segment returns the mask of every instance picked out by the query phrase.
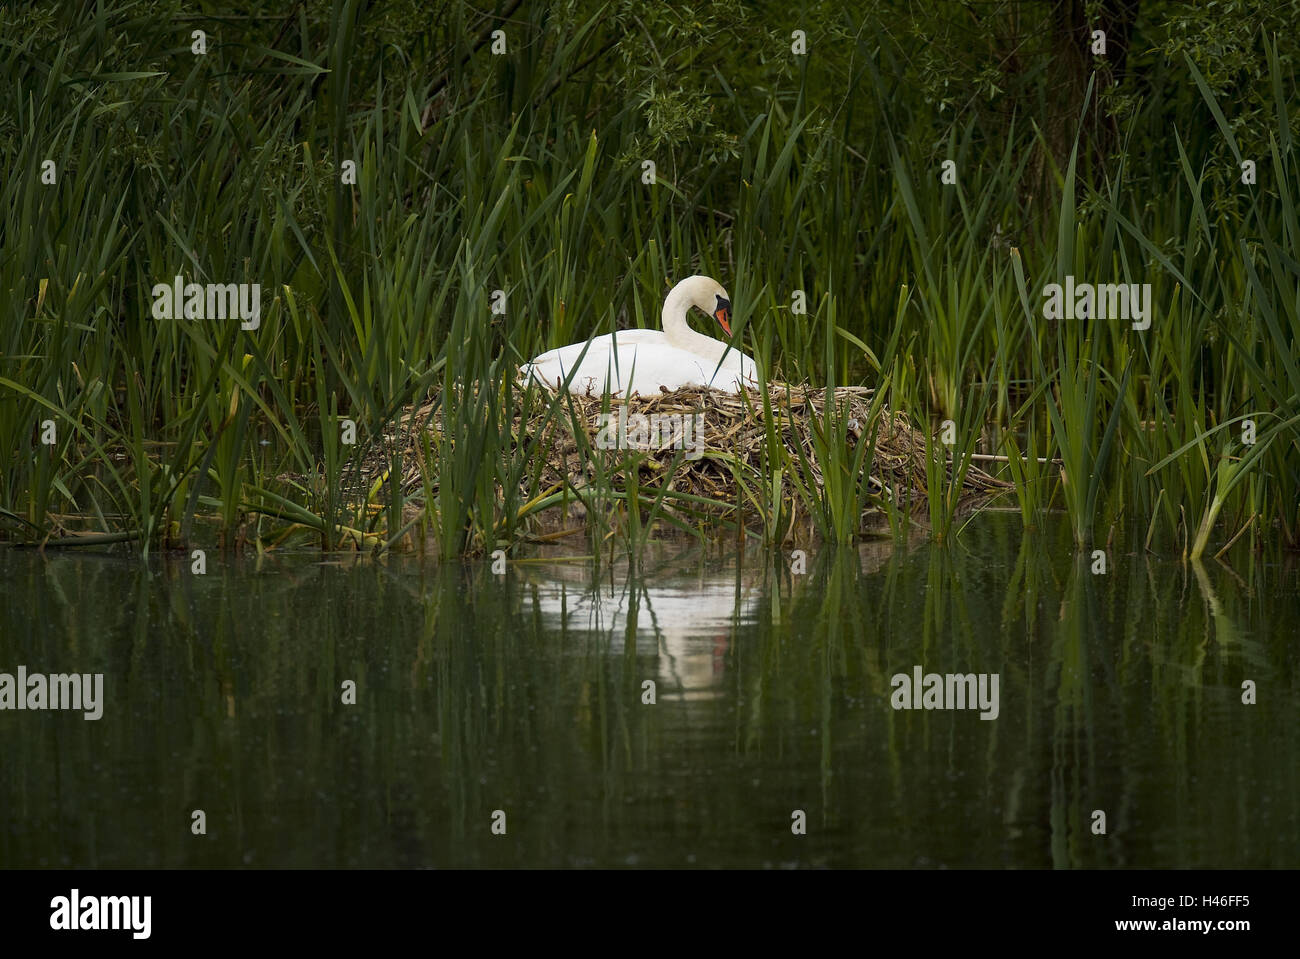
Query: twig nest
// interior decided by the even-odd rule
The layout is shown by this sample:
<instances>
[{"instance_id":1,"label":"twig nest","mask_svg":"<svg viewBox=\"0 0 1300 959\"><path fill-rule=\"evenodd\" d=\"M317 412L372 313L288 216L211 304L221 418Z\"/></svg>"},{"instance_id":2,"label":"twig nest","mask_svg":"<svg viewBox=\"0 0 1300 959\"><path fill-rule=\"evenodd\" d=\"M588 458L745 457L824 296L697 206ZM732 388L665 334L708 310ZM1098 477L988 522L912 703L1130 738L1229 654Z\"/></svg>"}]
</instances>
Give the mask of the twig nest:
<instances>
[{"instance_id":1,"label":"twig nest","mask_svg":"<svg viewBox=\"0 0 1300 959\"><path fill-rule=\"evenodd\" d=\"M632 482L649 497L662 488L691 497L686 510L683 496L664 500L666 510L732 516L765 508L763 496L782 496L782 509L806 516L824 484L824 470L853 468L860 443L874 441L874 451L864 451L865 468L855 479L871 513L878 512L879 497L889 497L899 506L918 510L927 502L926 437L902 414L872 407L874 389L842 386L830 392L803 385L770 383L766 398L756 390L735 394L697 387L624 398L548 393L540 388L516 395L516 411L496 424L474 424L474 429L499 430L501 455L528 459L519 495L522 503L548 489L573 492L566 505L568 521L586 514L573 509L589 493L626 490ZM388 445L365 470L364 486L382 474L396 445L404 450L403 491L417 497L426 484L435 491L440 480L422 469L437 470L437 462L424 464L422 431L430 448L457 438L442 436L445 406L436 392L424 403L409 408ZM964 479L962 496L975 496L1006 485L971 465ZM776 471L781 470L781 488L773 489ZM449 401L465 401L463 389Z\"/></svg>"}]
</instances>

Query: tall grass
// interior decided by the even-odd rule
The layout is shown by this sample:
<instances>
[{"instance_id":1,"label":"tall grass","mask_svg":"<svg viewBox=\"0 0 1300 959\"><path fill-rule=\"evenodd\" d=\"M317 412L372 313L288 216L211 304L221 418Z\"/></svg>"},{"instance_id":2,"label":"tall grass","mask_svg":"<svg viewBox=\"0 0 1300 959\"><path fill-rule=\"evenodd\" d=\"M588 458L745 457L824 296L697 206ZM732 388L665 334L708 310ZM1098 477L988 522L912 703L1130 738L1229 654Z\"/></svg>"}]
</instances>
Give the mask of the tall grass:
<instances>
[{"instance_id":1,"label":"tall grass","mask_svg":"<svg viewBox=\"0 0 1300 959\"><path fill-rule=\"evenodd\" d=\"M932 441L927 520L937 539L953 532L962 476L976 454L995 457L1029 527L1045 509L1065 509L1080 547L1121 526L1199 554L1232 541L1300 543L1300 286L1294 59L1266 43L1274 124L1254 185L1227 195L1212 165L1242 155L1223 105L1191 61L1197 99L1142 103L1124 136L1161 124L1169 134L1137 178L1127 153L1088 188L1071 162L1048 172L1055 194L1025 199L1028 159L1047 150L1041 131L1015 118L1003 132L945 119L893 81L861 29L847 76L771 67L762 88L735 85L719 70L707 78L712 123L733 136L727 151L702 159L647 140L645 110L600 71L623 39L598 16L567 20L544 3L511 12L511 54L494 58L481 40L498 21L472 6L452 4L405 46L375 44L387 11L338 1L331 12L211 22L206 57L177 44L195 24L173 4L86 5L59 25L13 13L0 22L3 181L0 187L0 533L23 543L128 541L145 550L213 540L229 545L391 548L417 525L445 557L506 546L529 534L544 508L582 502L596 548L613 532L641 543L657 521L696 531L689 499L627 479L629 466L584 448L585 484L538 488L538 438L515 433L520 414L547 403L550 417L567 417L565 402L516 389L513 370L536 352L626 327L654 326L667 285L692 271L715 275L732 291L740 341L771 381L879 387L872 416L899 409L932 434L949 418L959 426L953 448ZM772 543L803 535L790 522L797 503L827 541L859 538L864 510L882 508L898 531L910 520L904 496L871 485L872 444L853 444L830 402L810 461L769 431L764 476L736 475L744 526ZM1151 283L1156 316L1145 332L1116 321L1044 321L1041 288L1069 273L1089 282ZM153 320L151 287L179 275L189 282L260 282L264 301L258 330L212 319ZM404 410L437 392L439 430L410 464L390 436ZM957 184L940 182L942 160L956 161ZM645 159L657 161L657 182L641 181ZM343 443L342 420L356 424L357 443ZM47 159L55 161L56 183L41 183ZM773 394L755 406L771 422Z\"/></svg>"}]
</instances>

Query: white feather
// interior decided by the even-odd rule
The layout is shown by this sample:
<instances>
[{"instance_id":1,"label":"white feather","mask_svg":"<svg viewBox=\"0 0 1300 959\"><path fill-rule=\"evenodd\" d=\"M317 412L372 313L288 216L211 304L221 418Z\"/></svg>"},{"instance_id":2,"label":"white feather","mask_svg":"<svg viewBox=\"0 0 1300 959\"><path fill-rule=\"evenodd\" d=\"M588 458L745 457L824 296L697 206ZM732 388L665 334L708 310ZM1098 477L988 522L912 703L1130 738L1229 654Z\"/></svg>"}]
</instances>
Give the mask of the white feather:
<instances>
[{"instance_id":1,"label":"white feather","mask_svg":"<svg viewBox=\"0 0 1300 959\"><path fill-rule=\"evenodd\" d=\"M731 393L759 386L756 362L728 344L692 331L686 321L687 310L693 305L711 314L718 297L728 301L724 288L708 277L694 276L676 285L665 300L662 317L664 331L630 330L595 337L588 343L577 343L540 354L520 369L524 381L533 380L553 390L562 389L567 379L569 393L601 395L608 389L611 395L653 395L690 386L704 386Z\"/></svg>"}]
</instances>

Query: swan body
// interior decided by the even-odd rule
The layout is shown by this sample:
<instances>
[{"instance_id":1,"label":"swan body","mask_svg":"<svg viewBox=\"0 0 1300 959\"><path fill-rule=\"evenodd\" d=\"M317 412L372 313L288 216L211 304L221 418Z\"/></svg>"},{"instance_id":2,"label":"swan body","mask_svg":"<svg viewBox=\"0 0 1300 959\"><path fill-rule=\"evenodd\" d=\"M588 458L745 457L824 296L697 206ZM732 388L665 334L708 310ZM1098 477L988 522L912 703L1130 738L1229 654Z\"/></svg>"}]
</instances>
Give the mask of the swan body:
<instances>
[{"instance_id":1,"label":"swan body","mask_svg":"<svg viewBox=\"0 0 1300 959\"><path fill-rule=\"evenodd\" d=\"M569 392L590 395L652 395L691 386L703 386L734 394L744 388L759 388L756 362L726 342L693 331L687 323L687 311L694 306L713 316L729 336L730 300L722 286L709 277L697 275L680 281L669 293L662 309L662 331L630 330L594 337L591 341L562 347L537 356L519 370L524 381L534 381L554 390L562 389L567 379Z\"/></svg>"}]
</instances>

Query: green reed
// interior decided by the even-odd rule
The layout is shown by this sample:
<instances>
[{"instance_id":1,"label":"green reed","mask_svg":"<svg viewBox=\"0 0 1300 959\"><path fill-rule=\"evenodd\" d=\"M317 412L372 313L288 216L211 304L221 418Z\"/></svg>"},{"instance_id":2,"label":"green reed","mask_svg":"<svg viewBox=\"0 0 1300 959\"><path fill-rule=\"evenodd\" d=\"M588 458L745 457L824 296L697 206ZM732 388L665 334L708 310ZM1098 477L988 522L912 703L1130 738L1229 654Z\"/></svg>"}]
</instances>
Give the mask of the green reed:
<instances>
[{"instance_id":1,"label":"green reed","mask_svg":"<svg viewBox=\"0 0 1300 959\"><path fill-rule=\"evenodd\" d=\"M767 68L760 86L708 72L708 122L727 139L705 156L691 145L691 122L676 126L682 145L649 136L644 108L600 71L622 38L596 14L567 20L542 3L516 12L514 55L493 58L476 42L488 21L455 3L397 57L374 45L387 11L338 2L333 13L223 24L206 58L179 51L166 4L94 11L67 26L0 20L3 182L0 186L0 449L0 532L14 542L130 540L143 550L209 541L260 548L311 541L323 548L390 548L431 535L442 557L506 546L534 534L544 509L581 501L595 548L611 535L644 544L655 525L706 533L710 507L585 444L581 487L538 488L539 438L515 435L520 414L546 404L557 423L565 403L515 388L514 370L537 352L619 329L655 326L669 283L693 271L714 274L736 302L736 344L757 358L766 382L877 387L871 418L902 411L931 436L928 521L938 539L956 530L961 474L982 453L1006 481L1027 527L1049 509L1065 509L1080 547L1118 527L1199 555L1233 543L1300 542L1300 337L1294 58L1265 42L1273 125L1253 188L1215 166L1245 159L1230 108L1190 60L1188 96L1139 104L1120 132L1127 151L1087 179L1076 156L1054 166L1043 133L1017 116L997 130L943 116L893 79L864 37L844 70ZM806 535L843 543L861 537L864 512L880 509L900 535L913 515L908 495L872 484L872 442L855 443L828 401L813 459L787 448L769 427L761 471L733 469L740 525L773 544ZM1093 282L1151 283L1155 316L1145 332L1118 321L1045 321L1040 290L1068 274ZM260 283L263 315L256 331L220 319L153 319L151 288L180 274L187 282ZM438 433L410 463L393 440L404 411L438 393ZM934 441L943 419L959 423L956 450ZM754 410L771 424L777 397L764 395ZM356 425L356 444L342 442L342 421ZM55 161L57 182L41 183L45 161ZM643 161L656 161L656 182L643 182ZM943 161L955 163L956 183L942 182Z\"/></svg>"}]
</instances>

